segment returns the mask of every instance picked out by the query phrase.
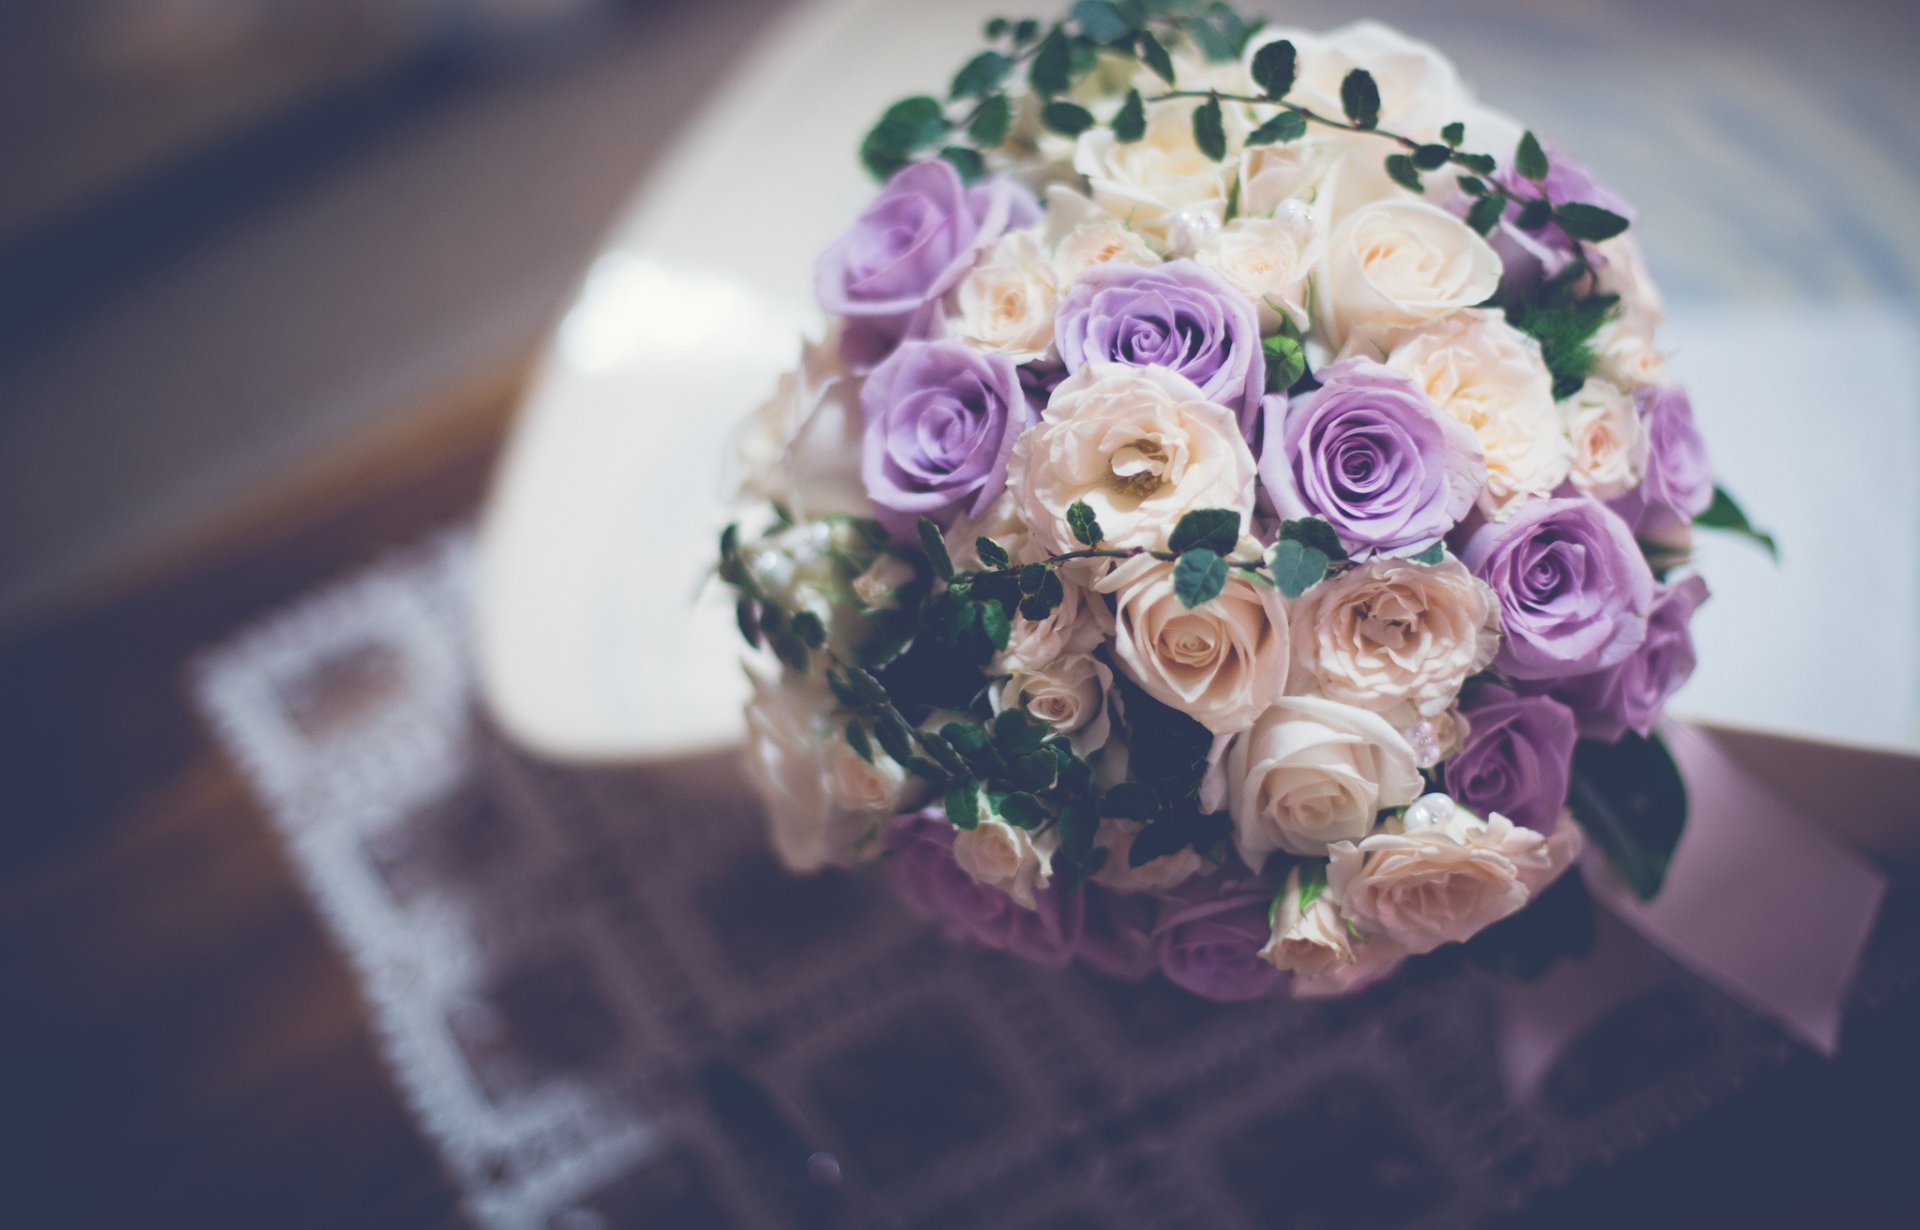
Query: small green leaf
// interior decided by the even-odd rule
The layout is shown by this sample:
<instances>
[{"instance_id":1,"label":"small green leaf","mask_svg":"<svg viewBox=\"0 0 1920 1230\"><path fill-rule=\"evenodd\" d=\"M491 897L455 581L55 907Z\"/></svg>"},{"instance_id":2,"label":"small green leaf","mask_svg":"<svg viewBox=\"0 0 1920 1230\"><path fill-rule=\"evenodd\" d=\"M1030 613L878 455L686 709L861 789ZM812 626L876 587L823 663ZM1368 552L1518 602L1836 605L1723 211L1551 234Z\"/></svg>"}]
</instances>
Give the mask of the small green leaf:
<instances>
[{"instance_id":1,"label":"small green leaf","mask_svg":"<svg viewBox=\"0 0 1920 1230\"><path fill-rule=\"evenodd\" d=\"M1452 152L1446 144L1422 144L1412 152L1411 159L1415 166L1423 170L1437 169L1450 161Z\"/></svg>"},{"instance_id":2,"label":"small green leaf","mask_svg":"<svg viewBox=\"0 0 1920 1230\"><path fill-rule=\"evenodd\" d=\"M1283 110L1256 128L1246 139L1246 145L1253 146L1292 142L1303 136L1307 129L1307 120L1296 110Z\"/></svg>"},{"instance_id":3,"label":"small green leaf","mask_svg":"<svg viewBox=\"0 0 1920 1230\"><path fill-rule=\"evenodd\" d=\"M1497 169L1497 161L1492 155L1466 152L1456 152L1454 159L1455 163L1481 175L1493 175Z\"/></svg>"},{"instance_id":4,"label":"small green leaf","mask_svg":"<svg viewBox=\"0 0 1920 1230\"><path fill-rule=\"evenodd\" d=\"M950 86L950 96L955 99L970 97L984 97L998 89L1007 77L1013 62L999 51L987 50L978 54L957 72Z\"/></svg>"},{"instance_id":5,"label":"small green leaf","mask_svg":"<svg viewBox=\"0 0 1920 1230\"><path fill-rule=\"evenodd\" d=\"M1108 789L1101 799L1100 815L1146 822L1153 819L1160 814L1161 807L1158 793L1150 786L1136 782L1120 782Z\"/></svg>"},{"instance_id":6,"label":"small green leaf","mask_svg":"<svg viewBox=\"0 0 1920 1230\"><path fill-rule=\"evenodd\" d=\"M1071 17L1085 36L1100 44L1113 44L1125 41L1133 35L1136 26L1112 0L1077 0L1070 10Z\"/></svg>"},{"instance_id":7,"label":"small green leaf","mask_svg":"<svg viewBox=\"0 0 1920 1230\"><path fill-rule=\"evenodd\" d=\"M863 726L858 721L849 721L844 732L846 742L863 761L873 764L874 755L870 740Z\"/></svg>"},{"instance_id":8,"label":"small green leaf","mask_svg":"<svg viewBox=\"0 0 1920 1230\"><path fill-rule=\"evenodd\" d=\"M1420 174L1412 157L1406 154L1393 154L1386 157L1385 166L1390 178L1403 187L1415 193L1424 193L1424 188Z\"/></svg>"},{"instance_id":9,"label":"small green leaf","mask_svg":"<svg viewBox=\"0 0 1920 1230\"><path fill-rule=\"evenodd\" d=\"M943 802L948 819L957 827L964 830L973 830L980 820L978 783L973 777L964 777L952 783L945 793Z\"/></svg>"},{"instance_id":10,"label":"small green leaf","mask_svg":"<svg viewBox=\"0 0 1920 1230\"><path fill-rule=\"evenodd\" d=\"M1463 123L1455 121L1444 126L1441 133L1443 141L1450 147L1456 148L1465 140L1465 128Z\"/></svg>"},{"instance_id":11,"label":"small green leaf","mask_svg":"<svg viewBox=\"0 0 1920 1230\"><path fill-rule=\"evenodd\" d=\"M1460 189L1469 195L1477 197L1487 195L1488 187L1484 180L1472 175L1462 175L1457 178L1456 182Z\"/></svg>"},{"instance_id":12,"label":"small green leaf","mask_svg":"<svg viewBox=\"0 0 1920 1230\"><path fill-rule=\"evenodd\" d=\"M955 168L963 183L971 185L978 182L985 174L984 160L976 150L962 146L946 146L940 152L940 156Z\"/></svg>"},{"instance_id":13,"label":"small green leaf","mask_svg":"<svg viewBox=\"0 0 1920 1230\"><path fill-rule=\"evenodd\" d=\"M1001 754L1011 759L1041 748L1049 729L1021 710L1008 708L995 717L992 736L994 745Z\"/></svg>"},{"instance_id":14,"label":"small green leaf","mask_svg":"<svg viewBox=\"0 0 1920 1230\"><path fill-rule=\"evenodd\" d=\"M1743 509L1725 489L1715 484L1712 502L1693 522L1698 527L1732 532L1747 537L1763 548L1777 564L1779 557L1778 544L1772 535L1753 526Z\"/></svg>"},{"instance_id":15,"label":"small green leaf","mask_svg":"<svg viewBox=\"0 0 1920 1230\"><path fill-rule=\"evenodd\" d=\"M937 733L915 729L913 733L914 740L923 750L949 774L957 774L964 771L965 765L954 748Z\"/></svg>"},{"instance_id":16,"label":"small green leaf","mask_svg":"<svg viewBox=\"0 0 1920 1230\"><path fill-rule=\"evenodd\" d=\"M1193 110L1192 127L1196 147L1209 158L1217 163L1226 157L1226 142L1221 105L1218 95L1213 95Z\"/></svg>"},{"instance_id":17,"label":"small green leaf","mask_svg":"<svg viewBox=\"0 0 1920 1230\"><path fill-rule=\"evenodd\" d=\"M1282 392L1291 387L1306 371L1307 359L1303 346L1298 338L1283 334L1262 338L1262 350L1267 362L1267 374L1266 387L1268 392Z\"/></svg>"},{"instance_id":18,"label":"small green leaf","mask_svg":"<svg viewBox=\"0 0 1920 1230\"><path fill-rule=\"evenodd\" d=\"M1519 228L1529 231L1537 231L1545 227L1552 218L1552 207L1546 199L1532 199L1526 201L1518 212L1515 222Z\"/></svg>"},{"instance_id":19,"label":"small green leaf","mask_svg":"<svg viewBox=\"0 0 1920 1230\"><path fill-rule=\"evenodd\" d=\"M1223 590L1229 575L1229 565L1219 554L1205 547L1197 547L1180 554L1174 565L1174 583L1176 595L1182 604L1189 608L1197 607L1213 599Z\"/></svg>"},{"instance_id":20,"label":"small green leaf","mask_svg":"<svg viewBox=\"0 0 1920 1230\"><path fill-rule=\"evenodd\" d=\"M1341 86L1341 101L1347 119L1358 128L1370 130L1378 124L1380 99L1376 82L1370 73L1363 69L1353 69L1344 79Z\"/></svg>"},{"instance_id":21,"label":"small green leaf","mask_svg":"<svg viewBox=\"0 0 1920 1230\"><path fill-rule=\"evenodd\" d=\"M1041 24L1037 19L1020 19L1013 26L1013 38L1016 43L1022 45L1032 42L1040 32Z\"/></svg>"},{"instance_id":22,"label":"small green leaf","mask_svg":"<svg viewBox=\"0 0 1920 1230\"><path fill-rule=\"evenodd\" d=\"M1005 94L998 94L988 98L979 108L968 127L967 134L970 139L983 148L997 147L1006 139L1011 123L1011 102Z\"/></svg>"},{"instance_id":23,"label":"small green leaf","mask_svg":"<svg viewBox=\"0 0 1920 1230\"><path fill-rule=\"evenodd\" d=\"M741 635L748 645L756 647L760 644L761 637L758 622L758 616L753 600L742 597L736 605L736 618Z\"/></svg>"},{"instance_id":24,"label":"small green leaf","mask_svg":"<svg viewBox=\"0 0 1920 1230\"><path fill-rule=\"evenodd\" d=\"M999 801L997 810L1001 819L1013 826L1030 830L1036 828L1045 818L1045 808L1032 793L1017 791L1007 795Z\"/></svg>"},{"instance_id":25,"label":"small green leaf","mask_svg":"<svg viewBox=\"0 0 1920 1230\"><path fill-rule=\"evenodd\" d=\"M1178 554L1197 548L1203 548L1223 556L1230 553L1238 544L1241 528L1241 515L1231 509L1196 509L1184 515L1176 525L1169 541L1170 550Z\"/></svg>"},{"instance_id":26,"label":"small green leaf","mask_svg":"<svg viewBox=\"0 0 1920 1230\"><path fill-rule=\"evenodd\" d=\"M1641 900L1651 899L1661 888L1671 857L1684 829L1688 808L1684 781L1663 742L1628 732L1615 744L1582 739L1575 748L1569 805L1584 831L1600 849L1615 872Z\"/></svg>"},{"instance_id":27,"label":"small green leaf","mask_svg":"<svg viewBox=\"0 0 1920 1230\"><path fill-rule=\"evenodd\" d=\"M1553 209L1552 217L1567 235L1573 239L1597 242L1613 238L1628 229L1629 220L1601 207L1581 202L1568 202Z\"/></svg>"},{"instance_id":28,"label":"small green leaf","mask_svg":"<svg viewBox=\"0 0 1920 1230\"><path fill-rule=\"evenodd\" d=\"M1064 92L1069 88L1072 58L1070 41L1061 26L1056 24L1046 34L1035 53L1029 69L1029 84L1035 92L1048 97Z\"/></svg>"},{"instance_id":29,"label":"small green leaf","mask_svg":"<svg viewBox=\"0 0 1920 1230\"><path fill-rule=\"evenodd\" d=\"M1147 67L1171 87L1175 82L1175 70L1169 54L1163 45L1151 32L1143 29L1136 35L1135 46L1136 54Z\"/></svg>"},{"instance_id":30,"label":"small green leaf","mask_svg":"<svg viewBox=\"0 0 1920 1230\"><path fill-rule=\"evenodd\" d=\"M1521 176L1537 184L1542 182L1547 178L1550 168L1548 159L1536 136L1530 130L1524 132L1517 145L1514 162L1514 169Z\"/></svg>"},{"instance_id":31,"label":"small green leaf","mask_svg":"<svg viewBox=\"0 0 1920 1230\"><path fill-rule=\"evenodd\" d=\"M1256 52L1251 67L1253 79L1267 97L1276 101L1282 100L1294 86L1297 70L1297 50L1290 41L1282 39L1265 44Z\"/></svg>"},{"instance_id":32,"label":"small green leaf","mask_svg":"<svg viewBox=\"0 0 1920 1230\"><path fill-rule=\"evenodd\" d=\"M888 709L874 716L872 734L891 758L904 765L915 758L911 740L911 730L900 716L892 710Z\"/></svg>"},{"instance_id":33,"label":"small green leaf","mask_svg":"<svg viewBox=\"0 0 1920 1230\"><path fill-rule=\"evenodd\" d=\"M1307 913L1327 888L1327 864L1316 862L1302 867L1300 877L1300 891L1299 910L1302 915Z\"/></svg>"},{"instance_id":34,"label":"small green leaf","mask_svg":"<svg viewBox=\"0 0 1920 1230\"><path fill-rule=\"evenodd\" d=\"M1046 103L1042 109L1042 122L1049 129L1066 136L1077 136L1093 125L1094 119L1090 112L1077 104L1057 99Z\"/></svg>"},{"instance_id":35,"label":"small green leaf","mask_svg":"<svg viewBox=\"0 0 1920 1230\"><path fill-rule=\"evenodd\" d=\"M1003 17L996 17L987 21L984 26L984 36L990 40L997 40L1005 36L1010 28L1010 21Z\"/></svg>"},{"instance_id":36,"label":"small green leaf","mask_svg":"<svg viewBox=\"0 0 1920 1230\"><path fill-rule=\"evenodd\" d=\"M991 538L984 536L978 536L975 543L976 553L983 564L989 568L1000 569L1008 566L1010 558L1006 550Z\"/></svg>"},{"instance_id":37,"label":"small green leaf","mask_svg":"<svg viewBox=\"0 0 1920 1230\"><path fill-rule=\"evenodd\" d=\"M1466 220L1471 228L1483 236L1489 234L1499 222L1506 208L1506 199L1498 195L1487 195L1479 198L1469 209Z\"/></svg>"},{"instance_id":38,"label":"small green leaf","mask_svg":"<svg viewBox=\"0 0 1920 1230\"><path fill-rule=\"evenodd\" d=\"M1345 560L1346 554L1332 525L1322 518L1310 516L1282 522L1279 538L1295 540L1319 550L1332 561Z\"/></svg>"},{"instance_id":39,"label":"small green leaf","mask_svg":"<svg viewBox=\"0 0 1920 1230\"><path fill-rule=\"evenodd\" d=\"M1440 564L1445 556L1445 546L1444 541L1436 541L1424 550L1410 557L1412 562L1431 566Z\"/></svg>"},{"instance_id":40,"label":"small green leaf","mask_svg":"<svg viewBox=\"0 0 1920 1230\"><path fill-rule=\"evenodd\" d=\"M1039 593L1050 570L1047 564L1039 562L1023 565L1017 575L1017 586L1023 595L1034 595Z\"/></svg>"},{"instance_id":41,"label":"small green leaf","mask_svg":"<svg viewBox=\"0 0 1920 1230\"><path fill-rule=\"evenodd\" d=\"M1324 579L1331 563L1326 553L1297 539L1281 538L1268 552L1268 566L1281 593L1289 599L1298 599Z\"/></svg>"},{"instance_id":42,"label":"small green leaf","mask_svg":"<svg viewBox=\"0 0 1920 1230\"><path fill-rule=\"evenodd\" d=\"M887 705L890 700L887 690L875 677L857 666L847 666L839 673L846 695L854 701L852 707L860 708Z\"/></svg>"},{"instance_id":43,"label":"small green leaf","mask_svg":"<svg viewBox=\"0 0 1920 1230\"><path fill-rule=\"evenodd\" d=\"M876 177L884 179L902 167L915 152L935 146L948 134L949 126L940 102L930 96L913 96L894 103L864 139L861 150L862 161Z\"/></svg>"},{"instance_id":44,"label":"small green leaf","mask_svg":"<svg viewBox=\"0 0 1920 1230\"><path fill-rule=\"evenodd\" d=\"M1143 98L1137 89L1132 89L1111 123L1111 129L1117 141L1124 144L1137 142L1144 136L1146 127Z\"/></svg>"},{"instance_id":45,"label":"small green leaf","mask_svg":"<svg viewBox=\"0 0 1920 1230\"><path fill-rule=\"evenodd\" d=\"M1010 635L1010 621L1005 609L998 601L986 601L978 604L980 610L979 623L983 632L996 651L1005 650L1008 644Z\"/></svg>"},{"instance_id":46,"label":"small green leaf","mask_svg":"<svg viewBox=\"0 0 1920 1230\"><path fill-rule=\"evenodd\" d=\"M825 644L826 634L824 623L814 611L803 610L794 614L788 628L804 644L811 649L819 649Z\"/></svg>"},{"instance_id":47,"label":"small green leaf","mask_svg":"<svg viewBox=\"0 0 1920 1230\"><path fill-rule=\"evenodd\" d=\"M1067 521L1075 540L1088 547L1097 546L1104 536L1094 511L1085 501L1077 500L1067 509Z\"/></svg>"},{"instance_id":48,"label":"small green leaf","mask_svg":"<svg viewBox=\"0 0 1920 1230\"><path fill-rule=\"evenodd\" d=\"M921 547L936 575L944 580L950 580L956 575L939 526L929 518L923 517L918 519L916 527Z\"/></svg>"}]
</instances>

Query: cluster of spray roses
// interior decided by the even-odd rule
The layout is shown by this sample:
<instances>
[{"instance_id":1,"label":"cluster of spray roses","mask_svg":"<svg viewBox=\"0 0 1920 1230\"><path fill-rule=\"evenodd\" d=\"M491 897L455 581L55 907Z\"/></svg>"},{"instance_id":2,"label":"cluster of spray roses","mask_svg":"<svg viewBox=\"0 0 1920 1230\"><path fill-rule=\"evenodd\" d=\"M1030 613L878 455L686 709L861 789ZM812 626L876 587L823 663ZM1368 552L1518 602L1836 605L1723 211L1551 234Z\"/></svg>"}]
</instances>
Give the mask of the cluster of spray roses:
<instances>
[{"instance_id":1,"label":"cluster of spray roses","mask_svg":"<svg viewBox=\"0 0 1920 1230\"><path fill-rule=\"evenodd\" d=\"M1073 70L1010 101L989 148L906 162L818 264L817 295L832 324L742 437L744 492L771 510L752 534L729 529L721 560L755 656L749 757L783 861L803 871L887 856L908 897L960 935L1056 966L1078 958L1119 977L1161 972L1195 993L1221 999L1343 991L1516 913L1567 868L1584 841L1566 806L1577 742L1645 736L1695 661L1687 624L1707 590L1684 565L1692 524L1717 496L1689 407L1653 337L1663 311L1627 227L1633 212L1572 161L1471 99L1438 52L1366 22L1326 35L1245 29L1238 41L1058 25L1012 33L1000 76L1061 38ZM1000 94L963 75L955 94L977 116Z\"/></svg>"}]
</instances>

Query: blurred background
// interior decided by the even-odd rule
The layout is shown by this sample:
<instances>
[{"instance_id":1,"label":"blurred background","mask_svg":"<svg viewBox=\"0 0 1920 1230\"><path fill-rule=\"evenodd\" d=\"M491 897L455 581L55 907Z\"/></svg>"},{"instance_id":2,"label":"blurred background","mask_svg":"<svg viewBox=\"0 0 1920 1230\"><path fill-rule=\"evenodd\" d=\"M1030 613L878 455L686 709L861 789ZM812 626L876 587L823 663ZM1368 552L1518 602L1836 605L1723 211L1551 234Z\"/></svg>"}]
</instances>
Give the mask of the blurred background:
<instances>
[{"instance_id":1,"label":"blurred background","mask_svg":"<svg viewBox=\"0 0 1920 1230\"><path fill-rule=\"evenodd\" d=\"M129 1150L171 1136L173 1150L117 1163L123 1225L282 1224L246 1196L337 1178L407 1225L451 1216L425 1153L391 1105L353 996L253 807L181 699L191 654L277 602L477 507L524 376L606 230L652 165L764 32L805 0L0 0L0 1018L0 1045L24 1073L0 1119L0 1166L45 1189L87 1179L64 1146L83 1139ZM1920 7L1907 0L1833 0L1817 5L1728 0L1255 0L1244 7L1312 27L1373 15L1443 45L1483 96L1562 141L1653 220L1641 238L1670 303L1815 312L1872 342L1912 418L1920 276ZM1819 400L1820 370L1848 358L1764 349L1750 355L1756 377L1807 384L1810 416L1846 411ZM291 1124L320 1113L377 1125L321 1156ZM258 1166L243 1194L213 1194L222 1165ZM822 157L851 157L856 133L823 136ZM17 987L37 987L31 1011L4 1006Z\"/></svg>"}]
</instances>

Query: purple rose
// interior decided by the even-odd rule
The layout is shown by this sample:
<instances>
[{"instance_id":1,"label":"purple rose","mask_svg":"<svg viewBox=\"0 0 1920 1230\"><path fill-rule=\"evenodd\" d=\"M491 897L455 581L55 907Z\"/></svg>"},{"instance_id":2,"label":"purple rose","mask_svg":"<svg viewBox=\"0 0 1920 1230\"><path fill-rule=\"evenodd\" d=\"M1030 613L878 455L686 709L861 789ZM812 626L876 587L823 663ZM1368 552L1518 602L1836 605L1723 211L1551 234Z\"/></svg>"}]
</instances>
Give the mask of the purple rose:
<instances>
[{"instance_id":1,"label":"purple rose","mask_svg":"<svg viewBox=\"0 0 1920 1230\"><path fill-rule=\"evenodd\" d=\"M816 294L824 310L848 317L842 344L843 358L861 370L877 364L905 337L926 336L937 319L937 302L973 266L980 250L1009 229L1031 225L1039 220L1038 206L1026 189L1002 178L990 179L968 189L947 161L936 159L912 164L896 173L848 231L821 254L816 267Z\"/></svg>"},{"instance_id":2,"label":"purple rose","mask_svg":"<svg viewBox=\"0 0 1920 1230\"><path fill-rule=\"evenodd\" d=\"M1322 387L1289 403L1269 398L1269 424L1258 469L1263 485L1281 517L1319 516L1330 523L1351 555L1411 554L1442 538L1471 508L1485 477L1484 460L1470 428L1439 409L1413 380L1368 358L1349 358L1319 371Z\"/></svg>"},{"instance_id":3,"label":"purple rose","mask_svg":"<svg viewBox=\"0 0 1920 1230\"><path fill-rule=\"evenodd\" d=\"M1192 261L1180 260L1152 268L1114 263L1099 264L1082 273L1060 307L1055 326L1056 348L1069 373L1097 361L1169 368L1191 381L1207 398L1236 412L1243 432L1252 441L1259 428L1259 409L1266 376L1257 316L1253 303Z\"/></svg>"},{"instance_id":4,"label":"purple rose","mask_svg":"<svg viewBox=\"0 0 1920 1230\"><path fill-rule=\"evenodd\" d=\"M1461 751L1443 766L1444 788L1457 802L1482 815L1496 812L1534 830L1549 831L1555 826L1568 795L1572 757L1577 736L1574 714L1567 706L1547 696L1522 696L1505 687L1491 684L1479 687L1464 712L1470 729Z\"/></svg>"},{"instance_id":5,"label":"purple rose","mask_svg":"<svg viewBox=\"0 0 1920 1230\"><path fill-rule=\"evenodd\" d=\"M897 890L917 910L942 925L949 935L993 948L1051 968L1065 968L1073 958L1082 930L1084 904L1080 893L1067 890L1058 883L1036 892L1037 908L1031 911L1015 903L1006 893L976 882L952 857L955 828L938 808L897 817L889 823L885 838Z\"/></svg>"},{"instance_id":6,"label":"purple rose","mask_svg":"<svg viewBox=\"0 0 1920 1230\"><path fill-rule=\"evenodd\" d=\"M1645 640L1631 656L1611 669L1569 680L1553 691L1575 709L1581 736L1614 743L1630 728L1644 736L1650 734L1667 701L1690 677L1697 663L1689 625L1694 612L1710 594L1703 578L1693 574L1662 590L1654 602Z\"/></svg>"},{"instance_id":7,"label":"purple rose","mask_svg":"<svg viewBox=\"0 0 1920 1230\"><path fill-rule=\"evenodd\" d=\"M1087 965L1110 977L1125 981L1140 981L1157 971L1159 962L1153 935L1157 907L1156 900L1148 894L1119 892L1089 883L1082 891L1085 902L1085 923L1077 954Z\"/></svg>"},{"instance_id":8,"label":"purple rose","mask_svg":"<svg viewBox=\"0 0 1920 1230\"><path fill-rule=\"evenodd\" d=\"M1286 977L1258 954L1270 936L1271 892L1228 892L1199 904L1165 900L1155 932L1161 970L1171 982L1204 999L1226 1002L1251 1000L1270 995L1283 987Z\"/></svg>"},{"instance_id":9,"label":"purple rose","mask_svg":"<svg viewBox=\"0 0 1920 1230\"><path fill-rule=\"evenodd\" d=\"M1494 665L1510 679L1533 681L1557 680L1618 665L1644 641L1654 588L1652 574L1625 522L1604 506L1584 498L1525 500L1508 522L1486 522L1471 534L1460 554L1464 563L1494 590L1500 605L1504 636Z\"/></svg>"},{"instance_id":10,"label":"purple rose","mask_svg":"<svg viewBox=\"0 0 1920 1230\"><path fill-rule=\"evenodd\" d=\"M1526 230L1517 225L1518 209L1510 208L1488 239L1503 263L1501 293L1504 298L1521 294L1560 273L1571 262L1577 244L1556 225L1550 223L1536 230ZM1559 152L1550 141L1542 144L1549 158L1549 173L1543 185L1537 185L1519 174L1510 163L1499 170L1493 179L1522 201L1539 199L1543 189L1548 199L1556 205L1574 202L1594 205L1633 221L1637 212L1624 199L1598 183L1581 163ZM1588 248L1595 262L1604 264L1604 257Z\"/></svg>"},{"instance_id":11,"label":"purple rose","mask_svg":"<svg viewBox=\"0 0 1920 1230\"><path fill-rule=\"evenodd\" d=\"M945 527L963 513L977 516L1004 490L1007 464L1015 439L1034 417L1010 357L944 341L906 341L870 375L860 393L863 418L862 477L877 518L896 538L913 542L917 518L928 517Z\"/></svg>"},{"instance_id":12,"label":"purple rose","mask_svg":"<svg viewBox=\"0 0 1920 1230\"><path fill-rule=\"evenodd\" d=\"M1648 432L1649 450L1645 477L1640 485L1610 503L1638 536L1656 539L1689 525L1712 502L1713 480L1704 442L1693 419L1690 400L1682 388L1638 388L1634 401Z\"/></svg>"}]
</instances>

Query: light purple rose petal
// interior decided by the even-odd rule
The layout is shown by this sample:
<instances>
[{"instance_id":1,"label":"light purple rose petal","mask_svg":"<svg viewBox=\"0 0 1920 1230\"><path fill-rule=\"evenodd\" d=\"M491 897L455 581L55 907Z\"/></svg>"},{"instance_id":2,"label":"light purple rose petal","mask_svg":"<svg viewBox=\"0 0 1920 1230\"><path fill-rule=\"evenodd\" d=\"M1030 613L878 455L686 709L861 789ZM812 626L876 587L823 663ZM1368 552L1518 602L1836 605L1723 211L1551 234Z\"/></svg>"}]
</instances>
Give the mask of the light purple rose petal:
<instances>
[{"instance_id":1,"label":"light purple rose petal","mask_svg":"<svg viewBox=\"0 0 1920 1230\"><path fill-rule=\"evenodd\" d=\"M1273 994L1285 987L1287 977L1258 955L1271 935L1268 917L1272 893L1227 891L1199 905L1170 899L1163 902L1155 933L1161 971L1171 982L1202 998L1223 1002L1249 1001Z\"/></svg>"},{"instance_id":2,"label":"light purple rose petal","mask_svg":"<svg viewBox=\"0 0 1920 1230\"><path fill-rule=\"evenodd\" d=\"M952 857L955 828L938 808L894 818L884 835L896 888L912 908L938 922L950 936L1007 952L1034 963L1060 970L1070 964L1077 948L1083 924L1084 900L1079 892L1064 887L1059 880L1036 893L1036 910L1025 909L1000 890L976 882Z\"/></svg>"},{"instance_id":3,"label":"light purple rose petal","mask_svg":"<svg viewBox=\"0 0 1920 1230\"><path fill-rule=\"evenodd\" d=\"M1697 663L1689 625L1694 613L1710 594L1704 580L1696 573L1662 589L1654 603L1645 640L1628 659L1610 669L1567 680L1552 691L1575 710L1581 736L1614 743L1629 729L1649 736L1671 696L1689 679Z\"/></svg>"},{"instance_id":4,"label":"light purple rose petal","mask_svg":"<svg viewBox=\"0 0 1920 1230\"><path fill-rule=\"evenodd\" d=\"M1496 684L1477 687L1463 711L1470 728L1461 750L1442 769L1445 791L1458 802L1481 816L1497 812L1517 823L1539 831L1552 831L1567 800L1573 752L1578 737L1573 711L1549 696L1524 696Z\"/></svg>"},{"instance_id":5,"label":"light purple rose petal","mask_svg":"<svg viewBox=\"0 0 1920 1230\"><path fill-rule=\"evenodd\" d=\"M1610 503L1638 536L1657 539L1689 525L1712 502L1713 480L1705 443L1695 423L1687 394L1678 387L1636 389L1634 401L1648 432L1649 450L1646 474L1641 484Z\"/></svg>"},{"instance_id":6,"label":"light purple rose petal","mask_svg":"<svg viewBox=\"0 0 1920 1230\"><path fill-rule=\"evenodd\" d=\"M1518 226L1519 209L1509 209L1488 239L1501 260L1503 271L1500 293L1505 299L1518 296L1561 273L1576 253L1576 244L1557 226L1550 224L1534 231ZM1518 174L1509 161L1497 171L1493 179L1521 201L1538 199L1543 191L1555 205L1574 202L1598 206L1632 221L1638 216L1632 206L1615 193L1597 182L1585 165L1561 153L1551 141L1542 143L1549 158L1549 173L1543 185L1537 185ZM1591 262L1604 265L1604 256L1588 246ZM1460 207L1472 204L1469 198Z\"/></svg>"}]
</instances>

